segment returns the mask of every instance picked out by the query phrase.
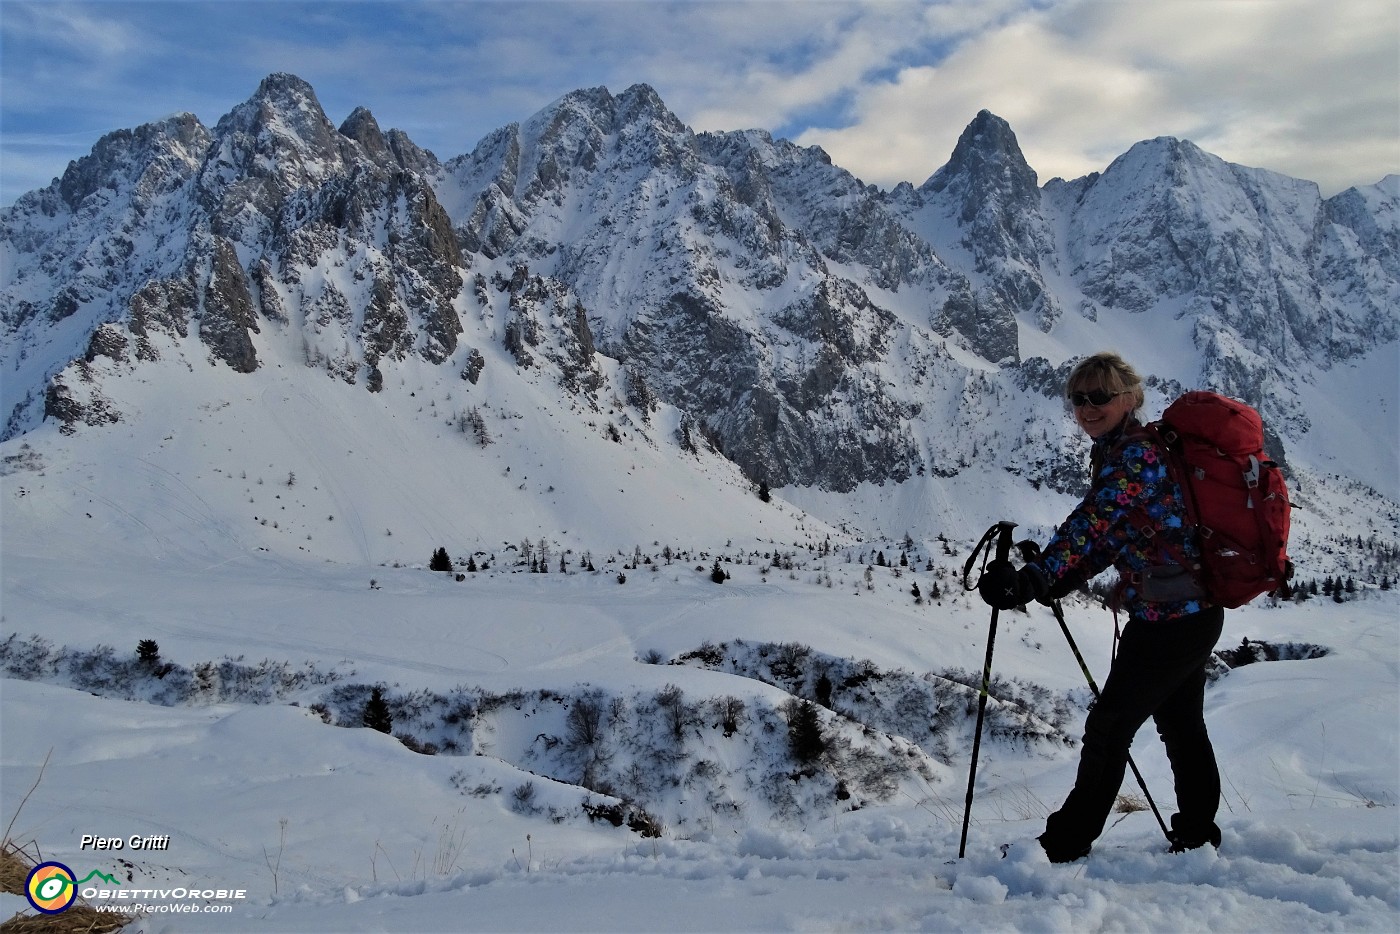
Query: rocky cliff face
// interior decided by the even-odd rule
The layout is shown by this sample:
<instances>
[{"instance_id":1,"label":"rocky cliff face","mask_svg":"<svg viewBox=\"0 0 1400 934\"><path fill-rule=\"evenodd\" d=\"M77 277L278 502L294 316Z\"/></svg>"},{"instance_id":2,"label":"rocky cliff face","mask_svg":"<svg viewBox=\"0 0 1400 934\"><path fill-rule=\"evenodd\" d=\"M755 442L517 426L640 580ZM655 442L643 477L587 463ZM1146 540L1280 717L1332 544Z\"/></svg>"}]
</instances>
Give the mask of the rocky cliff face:
<instances>
[{"instance_id":1,"label":"rocky cliff face","mask_svg":"<svg viewBox=\"0 0 1400 934\"><path fill-rule=\"evenodd\" d=\"M1061 365L1023 353L1027 333L1059 338L1066 317L1139 316L1143 330L1188 334L1191 364L1142 361L1166 385L1213 385L1260 405L1283 438L1308 430L1293 388L1298 373L1319 372L1400 336L1400 178L1322 200L1313 184L1226 163L1183 140L1143 141L1096 176L1039 185L1006 121L984 111L969 124L948 162L921 185L879 192L832 163L825 154L754 131L693 134L649 87L579 90L445 163L358 108L337 129L303 80L275 74L210 130L188 115L107 136L53 184L0 213L6 268L0 301L8 437L50 416L73 430L122 417L104 382L165 360L253 373L273 360L293 360L370 391L384 391L387 373L413 359L475 387L486 365L486 342L507 348L518 372L548 370L566 395L597 411L617 363L648 398L672 404L756 481L838 489L996 465L1052 487L1074 449L1069 431L1034 426Z\"/></svg>"},{"instance_id":2,"label":"rocky cliff face","mask_svg":"<svg viewBox=\"0 0 1400 934\"><path fill-rule=\"evenodd\" d=\"M770 483L838 486L910 475L919 461L905 407L874 374L897 323L874 303L860 284L831 270L829 262L860 264L871 258L875 279L894 287L916 275L949 278L953 275L850 176L820 154L777 143L762 132L697 136L680 124L649 87L637 86L615 97L603 89L575 92L527 122L493 134L471 154L448 163L437 183L443 202L458 206L460 242L490 258L530 264L531 269L569 284L587 309L599 351L641 371L660 398L690 413L749 475Z\"/></svg>"},{"instance_id":3,"label":"rocky cliff face","mask_svg":"<svg viewBox=\"0 0 1400 934\"><path fill-rule=\"evenodd\" d=\"M1260 407L1276 419L1296 418L1286 396L1276 392L1278 382L1301 366L1329 367L1398 336L1394 302L1400 280L1381 269L1397 255L1383 228L1394 232L1395 178L1372 188L1366 196L1353 189L1325 202L1313 183L1229 164L1184 140L1158 139L1140 143L1098 176L1070 185L1054 184L1052 198L1062 212L1066 268L1090 304L1085 307L1115 307L1146 315L1169 313L1193 320L1203 379ZM1359 215L1347 208L1369 204Z\"/></svg>"},{"instance_id":4,"label":"rocky cliff face","mask_svg":"<svg viewBox=\"0 0 1400 934\"><path fill-rule=\"evenodd\" d=\"M941 331L968 335L978 353L990 360L1019 360L1017 314L1049 331L1062 313L1059 300L1046 285L1045 274L1056 272L1056 242L1042 209L1036 174L1025 161L1013 132L1004 120L983 110L963 132L949 162L917 189L899 185L890 198L912 229L918 230L944 255L961 259L960 267L968 270L970 280L946 307L939 324Z\"/></svg>"},{"instance_id":5,"label":"rocky cliff face","mask_svg":"<svg viewBox=\"0 0 1400 934\"><path fill-rule=\"evenodd\" d=\"M9 415L10 434L34 422L37 397L77 399L68 363L96 330L116 328L135 340L139 358L155 360L195 333L212 361L246 374L261 365L255 334L301 346L305 361L353 382L372 382L383 360L414 354L437 364L451 356L462 328L453 305L461 289L463 260L452 226L424 175L437 161L400 134L383 134L368 111L357 110L339 131L327 120L309 85L290 75L273 75L209 132L190 115L106 137L49 189L27 195L5 213L4 230L17 259L0 303L0 317L22 353L47 344L46 358L8 359L7 377L23 387ZM83 404L74 400L60 411L48 403L43 413L70 423L91 421Z\"/></svg>"}]
</instances>

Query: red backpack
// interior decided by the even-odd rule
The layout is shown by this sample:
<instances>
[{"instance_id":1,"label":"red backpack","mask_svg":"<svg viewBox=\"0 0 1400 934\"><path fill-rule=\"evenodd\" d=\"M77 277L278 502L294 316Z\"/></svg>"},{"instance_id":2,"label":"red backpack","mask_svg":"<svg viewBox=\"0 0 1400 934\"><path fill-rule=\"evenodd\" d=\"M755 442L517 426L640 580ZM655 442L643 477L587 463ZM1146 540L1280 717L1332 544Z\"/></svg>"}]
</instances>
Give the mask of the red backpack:
<instances>
[{"instance_id":1,"label":"red backpack","mask_svg":"<svg viewBox=\"0 0 1400 934\"><path fill-rule=\"evenodd\" d=\"M1195 528L1201 561L1182 561L1213 602L1227 608L1240 607L1259 595L1276 591L1285 594L1294 569L1286 554L1291 505L1280 468L1264 453L1262 420L1256 410L1243 403L1212 392L1189 391L1168 406L1161 419L1146 426L1167 454L1169 470L1183 490L1188 521Z\"/></svg>"}]
</instances>

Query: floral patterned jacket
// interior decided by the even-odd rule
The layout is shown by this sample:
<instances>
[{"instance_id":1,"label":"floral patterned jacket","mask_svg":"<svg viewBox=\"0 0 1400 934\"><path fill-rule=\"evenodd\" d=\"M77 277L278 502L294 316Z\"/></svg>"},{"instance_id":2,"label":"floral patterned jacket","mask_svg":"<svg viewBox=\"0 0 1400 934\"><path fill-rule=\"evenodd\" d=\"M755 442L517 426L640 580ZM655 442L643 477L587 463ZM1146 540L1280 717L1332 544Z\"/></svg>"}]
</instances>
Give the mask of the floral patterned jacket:
<instances>
[{"instance_id":1,"label":"floral patterned jacket","mask_svg":"<svg viewBox=\"0 0 1400 934\"><path fill-rule=\"evenodd\" d=\"M1050 595L1063 595L1111 566L1116 567L1122 583L1117 602L1134 619L1157 622L1184 617L1212 606L1202 598L1148 600L1142 593L1142 575L1150 568L1179 568L1174 553L1191 558L1200 554L1188 526L1180 487L1169 474L1162 451L1151 438L1134 430L1138 425L1134 421L1095 440L1091 463L1095 466L1090 490L1052 536L1035 564L1050 585Z\"/></svg>"}]
</instances>

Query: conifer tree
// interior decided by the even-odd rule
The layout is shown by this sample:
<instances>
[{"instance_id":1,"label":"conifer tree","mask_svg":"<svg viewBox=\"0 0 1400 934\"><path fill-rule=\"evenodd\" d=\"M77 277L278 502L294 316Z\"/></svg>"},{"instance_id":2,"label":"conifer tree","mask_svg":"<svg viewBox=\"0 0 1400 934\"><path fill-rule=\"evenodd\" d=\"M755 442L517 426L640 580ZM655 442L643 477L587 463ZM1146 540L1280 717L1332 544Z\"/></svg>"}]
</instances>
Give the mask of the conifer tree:
<instances>
[{"instance_id":1,"label":"conifer tree","mask_svg":"<svg viewBox=\"0 0 1400 934\"><path fill-rule=\"evenodd\" d=\"M644 420L658 408L656 396L647 383L640 369L629 367L627 378L627 401L640 411Z\"/></svg>"},{"instance_id":2,"label":"conifer tree","mask_svg":"<svg viewBox=\"0 0 1400 934\"><path fill-rule=\"evenodd\" d=\"M692 426L693 420L688 413L682 415L677 433L679 445L684 452L692 454L698 454L698 450L693 437Z\"/></svg>"},{"instance_id":3,"label":"conifer tree","mask_svg":"<svg viewBox=\"0 0 1400 934\"><path fill-rule=\"evenodd\" d=\"M789 746L794 757L798 762L807 763L816 761L825 751L826 745L816 707L808 701L799 701L790 708L789 729Z\"/></svg>"},{"instance_id":4,"label":"conifer tree","mask_svg":"<svg viewBox=\"0 0 1400 934\"><path fill-rule=\"evenodd\" d=\"M478 408L474 406L470 411L459 415L457 423L458 430L464 434L471 435L480 447L486 447L493 442L484 419Z\"/></svg>"},{"instance_id":5,"label":"conifer tree","mask_svg":"<svg viewBox=\"0 0 1400 934\"><path fill-rule=\"evenodd\" d=\"M445 547L440 547L434 551L428 568L433 571L445 571L449 572L453 569L451 559Z\"/></svg>"},{"instance_id":6,"label":"conifer tree","mask_svg":"<svg viewBox=\"0 0 1400 934\"><path fill-rule=\"evenodd\" d=\"M392 718L380 687L374 686L370 699L366 702L362 716L362 722L364 726L386 734L390 734L392 727Z\"/></svg>"}]
</instances>

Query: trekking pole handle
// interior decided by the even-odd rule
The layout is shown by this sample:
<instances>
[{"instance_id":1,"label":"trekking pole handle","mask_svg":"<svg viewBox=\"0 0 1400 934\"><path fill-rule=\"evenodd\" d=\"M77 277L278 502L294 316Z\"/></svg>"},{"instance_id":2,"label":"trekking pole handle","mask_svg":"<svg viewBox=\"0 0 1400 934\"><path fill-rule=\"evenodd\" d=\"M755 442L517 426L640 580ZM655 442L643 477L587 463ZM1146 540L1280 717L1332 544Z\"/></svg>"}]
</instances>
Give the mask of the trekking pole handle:
<instances>
[{"instance_id":1,"label":"trekking pole handle","mask_svg":"<svg viewBox=\"0 0 1400 934\"><path fill-rule=\"evenodd\" d=\"M999 561L1009 560L1010 551L1013 545L1013 540L1012 530L1016 527L1016 523L1004 520L998 523L996 527L999 531L995 557Z\"/></svg>"},{"instance_id":2,"label":"trekking pole handle","mask_svg":"<svg viewBox=\"0 0 1400 934\"><path fill-rule=\"evenodd\" d=\"M995 560L1008 560L1012 544L1012 530L1016 527L1016 523L1004 520L990 527L972 551L964 565L963 585L966 592L977 588L977 582L971 581L972 570L980 554L983 559L981 569L985 569L988 559L987 549L995 538Z\"/></svg>"}]
</instances>

